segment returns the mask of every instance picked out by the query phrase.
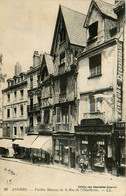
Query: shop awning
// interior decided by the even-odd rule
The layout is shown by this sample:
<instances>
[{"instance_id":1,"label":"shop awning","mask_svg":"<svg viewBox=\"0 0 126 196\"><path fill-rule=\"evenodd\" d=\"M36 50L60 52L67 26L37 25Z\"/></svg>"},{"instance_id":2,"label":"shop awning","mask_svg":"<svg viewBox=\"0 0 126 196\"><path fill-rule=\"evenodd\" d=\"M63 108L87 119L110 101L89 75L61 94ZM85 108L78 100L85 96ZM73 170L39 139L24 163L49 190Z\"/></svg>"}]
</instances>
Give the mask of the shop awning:
<instances>
[{"instance_id":1,"label":"shop awning","mask_svg":"<svg viewBox=\"0 0 126 196\"><path fill-rule=\"evenodd\" d=\"M53 152L52 151L52 137L50 136L39 136L34 142L31 146L31 148L34 148L41 149L49 153Z\"/></svg>"},{"instance_id":2,"label":"shop awning","mask_svg":"<svg viewBox=\"0 0 126 196\"><path fill-rule=\"evenodd\" d=\"M1 140L0 141L0 147L7 148L12 148L12 140L7 139L3 139Z\"/></svg>"},{"instance_id":3,"label":"shop awning","mask_svg":"<svg viewBox=\"0 0 126 196\"><path fill-rule=\"evenodd\" d=\"M36 135L27 135L29 136L25 136L23 141L18 145L21 147L30 148L32 144L36 139L38 136Z\"/></svg>"},{"instance_id":4,"label":"shop awning","mask_svg":"<svg viewBox=\"0 0 126 196\"><path fill-rule=\"evenodd\" d=\"M111 135L111 132L90 132L86 131L88 132L77 132L76 135L103 135L103 136L107 135Z\"/></svg>"},{"instance_id":5,"label":"shop awning","mask_svg":"<svg viewBox=\"0 0 126 196\"><path fill-rule=\"evenodd\" d=\"M24 141L22 140L15 140L13 143L14 144L19 145Z\"/></svg>"}]
</instances>

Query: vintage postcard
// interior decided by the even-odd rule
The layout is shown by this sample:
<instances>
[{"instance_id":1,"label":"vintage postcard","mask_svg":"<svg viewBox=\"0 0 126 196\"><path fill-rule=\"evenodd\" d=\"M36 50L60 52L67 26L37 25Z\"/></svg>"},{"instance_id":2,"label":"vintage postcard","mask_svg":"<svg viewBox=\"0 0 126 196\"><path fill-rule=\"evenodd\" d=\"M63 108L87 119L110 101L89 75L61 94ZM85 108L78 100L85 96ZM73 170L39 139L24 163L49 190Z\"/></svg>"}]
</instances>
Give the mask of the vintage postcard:
<instances>
[{"instance_id":1,"label":"vintage postcard","mask_svg":"<svg viewBox=\"0 0 126 196\"><path fill-rule=\"evenodd\" d=\"M125 1L121 0L9 0L1 0L0 3L0 112L0 196L21 196L30 195L55 196L103 195L114 196L118 195L122 196L126 196L126 162L125 158L126 152L125 142L126 124L126 73L125 8Z\"/></svg>"}]
</instances>

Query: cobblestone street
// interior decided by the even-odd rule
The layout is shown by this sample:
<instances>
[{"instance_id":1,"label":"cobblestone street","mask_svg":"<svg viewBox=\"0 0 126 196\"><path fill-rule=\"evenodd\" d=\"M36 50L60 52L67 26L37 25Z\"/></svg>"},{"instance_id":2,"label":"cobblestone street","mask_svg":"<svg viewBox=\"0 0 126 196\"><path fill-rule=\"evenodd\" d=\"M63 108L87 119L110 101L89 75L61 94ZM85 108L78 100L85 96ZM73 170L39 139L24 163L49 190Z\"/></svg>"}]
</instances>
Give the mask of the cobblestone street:
<instances>
[{"instance_id":1,"label":"cobblestone street","mask_svg":"<svg viewBox=\"0 0 126 196\"><path fill-rule=\"evenodd\" d=\"M0 159L1 179L1 191L2 195L10 195L10 190L13 195L71 195L94 195L94 193L97 195L107 195L105 194L112 195L124 195L125 187L125 182L126 182L124 177L118 177L110 175L111 174L95 173L96 172L82 174L78 171L70 170L59 166L53 165L43 165L39 166L37 165L33 165L30 163L23 162L9 159L4 160Z\"/></svg>"}]
</instances>

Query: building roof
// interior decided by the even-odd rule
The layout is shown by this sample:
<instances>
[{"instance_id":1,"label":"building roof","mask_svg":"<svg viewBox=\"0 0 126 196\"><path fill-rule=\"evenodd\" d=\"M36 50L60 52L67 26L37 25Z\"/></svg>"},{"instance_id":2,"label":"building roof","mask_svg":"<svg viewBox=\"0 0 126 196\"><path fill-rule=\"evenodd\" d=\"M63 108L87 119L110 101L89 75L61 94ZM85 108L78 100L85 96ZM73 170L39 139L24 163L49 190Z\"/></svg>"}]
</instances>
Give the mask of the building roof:
<instances>
[{"instance_id":1,"label":"building roof","mask_svg":"<svg viewBox=\"0 0 126 196\"><path fill-rule=\"evenodd\" d=\"M52 58L48 53L46 53L44 54L47 67L48 71L49 74L53 74L54 70L54 68Z\"/></svg>"},{"instance_id":2,"label":"building roof","mask_svg":"<svg viewBox=\"0 0 126 196\"><path fill-rule=\"evenodd\" d=\"M116 13L115 15L113 8L114 10L114 5L111 4L103 1L101 0L94 0L101 11L101 12L107 16L108 16L114 19L117 19Z\"/></svg>"},{"instance_id":3,"label":"building roof","mask_svg":"<svg viewBox=\"0 0 126 196\"><path fill-rule=\"evenodd\" d=\"M83 14L73 10L65 7L63 6L61 6L61 8L64 19L67 31L69 38L70 43L73 44L83 46L85 46L86 40L86 30L87 29L83 28L83 24L85 20L86 16L86 15Z\"/></svg>"},{"instance_id":4,"label":"building roof","mask_svg":"<svg viewBox=\"0 0 126 196\"><path fill-rule=\"evenodd\" d=\"M57 35L56 35L58 31L57 31L59 19L61 14L63 15L63 18L65 23L67 34L68 32L69 42L72 44L80 46L85 47L86 43L86 29L82 27L86 17L87 16L81 13L68 8L61 5L60 4L59 9L56 23L55 28L53 39L51 51L51 56L53 52L54 43Z\"/></svg>"},{"instance_id":5,"label":"building roof","mask_svg":"<svg viewBox=\"0 0 126 196\"><path fill-rule=\"evenodd\" d=\"M121 0L119 2L115 4L114 9L115 14L116 13L121 10L125 8L125 1Z\"/></svg>"},{"instance_id":6,"label":"building roof","mask_svg":"<svg viewBox=\"0 0 126 196\"><path fill-rule=\"evenodd\" d=\"M105 2L101 0L92 0L90 5L88 11L85 21L84 25L86 28L88 20L88 19L90 16L92 9L94 6L103 14L111 18L116 20L117 18L117 16L114 12L114 8L115 6L109 3Z\"/></svg>"}]
</instances>

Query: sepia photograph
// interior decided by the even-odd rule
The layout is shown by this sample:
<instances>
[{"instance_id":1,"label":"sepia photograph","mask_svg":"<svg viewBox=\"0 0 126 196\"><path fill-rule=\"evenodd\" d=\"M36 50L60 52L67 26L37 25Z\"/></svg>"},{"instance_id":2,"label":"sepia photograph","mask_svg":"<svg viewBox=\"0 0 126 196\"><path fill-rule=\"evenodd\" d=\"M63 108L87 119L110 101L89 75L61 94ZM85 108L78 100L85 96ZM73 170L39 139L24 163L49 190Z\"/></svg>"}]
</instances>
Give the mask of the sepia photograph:
<instances>
[{"instance_id":1,"label":"sepia photograph","mask_svg":"<svg viewBox=\"0 0 126 196\"><path fill-rule=\"evenodd\" d=\"M0 196L81 196L119 196L126 196L126 148L125 144L126 122L126 40L126 32L125 23L126 19L125 10L125 0L0 0Z\"/></svg>"}]
</instances>

